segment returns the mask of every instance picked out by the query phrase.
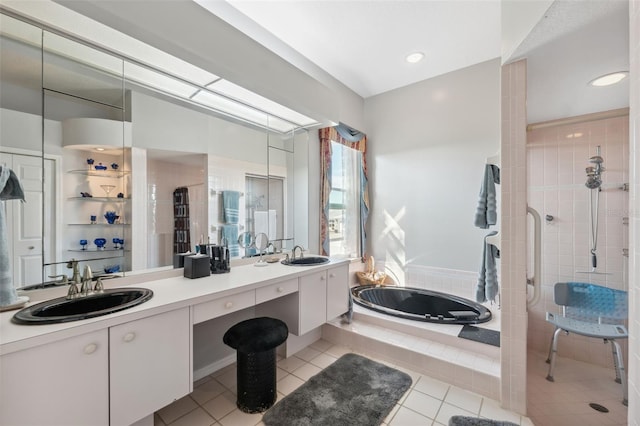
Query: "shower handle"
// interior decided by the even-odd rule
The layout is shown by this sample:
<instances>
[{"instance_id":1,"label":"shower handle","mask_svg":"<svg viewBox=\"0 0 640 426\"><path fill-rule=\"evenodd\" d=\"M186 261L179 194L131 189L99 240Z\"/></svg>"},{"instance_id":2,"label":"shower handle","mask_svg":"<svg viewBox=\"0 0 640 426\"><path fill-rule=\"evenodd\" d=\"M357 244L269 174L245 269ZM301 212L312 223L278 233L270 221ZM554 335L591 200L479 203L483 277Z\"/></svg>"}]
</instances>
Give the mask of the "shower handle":
<instances>
[{"instance_id":1,"label":"shower handle","mask_svg":"<svg viewBox=\"0 0 640 426\"><path fill-rule=\"evenodd\" d=\"M592 268L594 269L597 268L597 259L596 252L593 248L591 251Z\"/></svg>"}]
</instances>

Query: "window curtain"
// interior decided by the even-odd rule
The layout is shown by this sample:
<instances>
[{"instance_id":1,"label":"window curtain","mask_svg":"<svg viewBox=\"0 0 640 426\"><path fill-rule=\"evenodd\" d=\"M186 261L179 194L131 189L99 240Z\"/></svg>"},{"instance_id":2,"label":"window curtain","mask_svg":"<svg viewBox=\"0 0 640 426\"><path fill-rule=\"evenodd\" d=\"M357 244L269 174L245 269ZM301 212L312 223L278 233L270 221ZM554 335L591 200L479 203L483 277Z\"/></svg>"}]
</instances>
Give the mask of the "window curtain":
<instances>
[{"instance_id":1,"label":"window curtain","mask_svg":"<svg viewBox=\"0 0 640 426\"><path fill-rule=\"evenodd\" d=\"M360 173L361 196L360 201L360 207L361 211L360 218L360 255L364 258L366 246L366 224L369 212L368 179L366 161L366 135L341 123L338 126L319 129L319 133L321 154L321 192L320 238L322 255L330 256L329 225L329 198L332 187L331 180L331 160L332 154L331 141L339 143L343 145L361 152L362 163Z\"/></svg>"}]
</instances>

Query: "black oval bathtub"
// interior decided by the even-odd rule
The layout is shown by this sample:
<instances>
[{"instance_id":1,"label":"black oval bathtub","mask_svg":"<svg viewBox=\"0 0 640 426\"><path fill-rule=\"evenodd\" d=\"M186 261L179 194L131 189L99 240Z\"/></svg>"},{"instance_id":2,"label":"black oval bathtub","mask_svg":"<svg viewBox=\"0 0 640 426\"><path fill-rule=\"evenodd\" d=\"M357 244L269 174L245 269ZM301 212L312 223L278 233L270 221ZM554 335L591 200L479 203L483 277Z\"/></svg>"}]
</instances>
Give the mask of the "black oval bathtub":
<instances>
[{"instance_id":1,"label":"black oval bathtub","mask_svg":"<svg viewBox=\"0 0 640 426\"><path fill-rule=\"evenodd\" d=\"M453 324L475 324L489 321L492 315L490 310L480 304L464 298L434 291L409 287L364 285L351 288L354 303L375 311L394 316L409 319L436 323Z\"/></svg>"}]
</instances>

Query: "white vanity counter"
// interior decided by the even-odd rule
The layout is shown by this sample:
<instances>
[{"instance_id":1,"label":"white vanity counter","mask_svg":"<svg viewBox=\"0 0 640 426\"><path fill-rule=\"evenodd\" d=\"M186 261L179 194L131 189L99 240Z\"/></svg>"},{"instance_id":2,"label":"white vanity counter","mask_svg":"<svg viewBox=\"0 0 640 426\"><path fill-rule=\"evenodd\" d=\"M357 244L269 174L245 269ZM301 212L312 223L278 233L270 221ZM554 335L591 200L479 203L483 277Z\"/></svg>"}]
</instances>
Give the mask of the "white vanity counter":
<instances>
[{"instance_id":1,"label":"white vanity counter","mask_svg":"<svg viewBox=\"0 0 640 426\"><path fill-rule=\"evenodd\" d=\"M11 319L16 311L0 312L0 355L6 354L62 339L105 328L184 307L196 305L235 294L263 287L279 282L302 277L350 263L346 260L333 260L328 263L316 266L287 266L276 262L265 267L255 267L251 264L232 268L230 273L218 274L196 279L190 279L182 277L175 277L145 282L126 286L150 288L154 293L153 298L146 302L126 310L84 320L57 324L39 325L20 325L12 323ZM108 288L119 287L118 280L104 282ZM59 297L59 292L49 298Z\"/></svg>"},{"instance_id":2,"label":"white vanity counter","mask_svg":"<svg viewBox=\"0 0 640 426\"><path fill-rule=\"evenodd\" d=\"M133 286L149 288L154 292L153 299L129 309L95 318L59 324L41 325L20 325L10 322L15 311L0 313L0 424L41 426L46 424L124 426L140 422L153 424L153 412L193 391L194 373L194 326L200 323L217 326L228 322L232 313L277 317L287 323L290 333L304 339L315 334L310 332L348 310L348 261L332 261L324 265L300 267L288 266L276 263L261 268L250 265L235 267L228 273L193 279L177 276L134 283L124 278L107 283L109 288ZM33 294L41 300L58 297L67 289L59 288ZM69 395L73 395L74 407L68 410Z\"/></svg>"}]
</instances>

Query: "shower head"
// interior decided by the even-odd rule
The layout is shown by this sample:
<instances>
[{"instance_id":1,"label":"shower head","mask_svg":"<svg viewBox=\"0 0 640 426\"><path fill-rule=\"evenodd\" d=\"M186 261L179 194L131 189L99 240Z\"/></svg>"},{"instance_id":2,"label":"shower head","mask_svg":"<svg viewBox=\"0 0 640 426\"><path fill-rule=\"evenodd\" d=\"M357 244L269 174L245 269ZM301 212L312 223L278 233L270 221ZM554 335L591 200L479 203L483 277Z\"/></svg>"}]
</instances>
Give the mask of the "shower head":
<instances>
[{"instance_id":1,"label":"shower head","mask_svg":"<svg viewBox=\"0 0 640 426\"><path fill-rule=\"evenodd\" d=\"M595 189L600 187L602 183L602 181L599 177L595 176L589 176L585 184L586 187L590 189Z\"/></svg>"},{"instance_id":2,"label":"shower head","mask_svg":"<svg viewBox=\"0 0 640 426\"><path fill-rule=\"evenodd\" d=\"M601 156L598 155L591 157L589 160L590 163L598 164L602 164L603 163L603 159Z\"/></svg>"}]
</instances>

